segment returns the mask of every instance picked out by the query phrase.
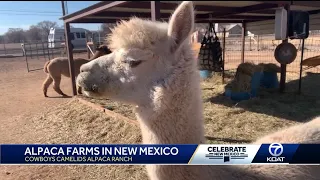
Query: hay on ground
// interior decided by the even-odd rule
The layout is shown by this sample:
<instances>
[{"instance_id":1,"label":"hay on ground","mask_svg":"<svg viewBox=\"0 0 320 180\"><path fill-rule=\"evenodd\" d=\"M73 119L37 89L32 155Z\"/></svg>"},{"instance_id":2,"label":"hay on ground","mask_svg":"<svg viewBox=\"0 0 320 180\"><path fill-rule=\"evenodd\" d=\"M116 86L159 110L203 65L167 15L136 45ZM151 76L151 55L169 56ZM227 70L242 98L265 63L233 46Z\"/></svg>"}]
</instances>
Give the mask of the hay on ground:
<instances>
[{"instance_id":1,"label":"hay on ground","mask_svg":"<svg viewBox=\"0 0 320 180\"><path fill-rule=\"evenodd\" d=\"M261 72L261 67L259 67L253 63L249 62L247 62L239 64L238 68L237 66L237 72L235 73L240 73L245 74L251 76L256 72L260 70Z\"/></svg>"},{"instance_id":2,"label":"hay on ground","mask_svg":"<svg viewBox=\"0 0 320 180\"><path fill-rule=\"evenodd\" d=\"M281 72L281 68L275 64L273 63L259 63L258 65L262 67L264 72L275 72L279 73Z\"/></svg>"},{"instance_id":3,"label":"hay on ground","mask_svg":"<svg viewBox=\"0 0 320 180\"><path fill-rule=\"evenodd\" d=\"M236 143L250 143L258 138L282 128L295 124L307 121L320 114L320 106L315 106L311 104L320 104L320 97L317 93L320 89L314 86L314 82L320 79L320 74L310 76L312 75L303 74L304 81L304 88L303 92L307 94L297 95L296 93L298 81L295 73L287 72L287 90L285 94L274 92L271 93L267 91L261 90L259 98L255 98L237 103L229 99L222 94L225 88L225 84L222 84L221 77L217 76L214 76L202 82L202 97L204 100L204 112L205 130L206 136L210 137L209 143L221 144ZM304 112L302 113L295 113L297 112Z\"/></svg>"},{"instance_id":4,"label":"hay on ground","mask_svg":"<svg viewBox=\"0 0 320 180\"><path fill-rule=\"evenodd\" d=\"M234 92L250 92L251 90L251 81L253 76L255 72L262 72L263 70L263 68L262 67L250 62L245 62L247 63L242 63L238 66L235 77L234 78L226 87L226 89L231 89L233 93Z\"/></svg>"},{"instance_id":5,"label":"hay on ground","mask_svg":"<svg viewBox=\"0 0 320 180\"><path fill-rule=\"evenodd\" d=\"M124 116L133 120L136 120L136 117L133 111L133 105L131 105L119 102L114 101L107 99L98 99L86 97L87 96L78 95L77 97L84 99L88 101L102 106L103 107L116 113L118 113Z\"/></svg>"},{"instance_id":6,"label":"hay on ground","mask_svg":"<svg viewBox=\"0 0 320 180\"><path fill-rule=\"evenodd\" d=\"M81 103L77 99L73 99L54 108L47 112L31 116L21 117L29 124L24 131L32 131L32 137L27 137L23 136L23 132L15 135L14 142L9 143L24 143L31 144L35 143L46 144L140 144L142 139L139 127L122 120L109 117L105 114ZM120 180L126 179L130 180L147 179L146 171L144 166L131 166L110 165L106 166L94 165L88 166L21 166L18 171L13 172L12 168L4 166L8 172L12 172L11 179L41 179L45 180L54 179L77 179L81 180L92 179L97 179Z\"/></svg>"}]
</instances>

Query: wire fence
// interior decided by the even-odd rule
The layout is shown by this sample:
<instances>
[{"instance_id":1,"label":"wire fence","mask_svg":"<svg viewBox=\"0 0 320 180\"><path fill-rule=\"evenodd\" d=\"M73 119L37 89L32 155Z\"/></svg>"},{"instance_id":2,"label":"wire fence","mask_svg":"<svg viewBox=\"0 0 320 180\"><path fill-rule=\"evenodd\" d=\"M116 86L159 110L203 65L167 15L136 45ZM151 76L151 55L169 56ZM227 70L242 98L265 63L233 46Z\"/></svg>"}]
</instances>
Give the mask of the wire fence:
<instances>
[{"instance_id":1,"label":"wire fence","mask_svg":"<svg viewBox=\"0 0 320 180\"><path fill-rule=\"evenodd\" d=\"M23 43L1 43L0 46L0 57L9 56L23 56L23 51L21 45Z\"/></svg>"},{"instance_id":2,"label":"wire fence","mask_svg":"<svg viewBox=\"0 0 320 180\"><path fill-rule=\"evenodd\" d=\"M53 42L43 41L30 41L18 43L0 43L0 58L3 57L9 57L7 56L14 57L20 57L25 55L23 49L23 48L27 49L27 51L33 55L34 54L39 54L43 53L43 49L48 50L46 49L50 49L50 51L56 51L56 49L60 49L62 46L66 46L64 41L57 41L57 40ZM83 43L81 45L75 44L74 51L86 51L86 45L87 44ZM49 44L54 44L54 47L50 47ZM24 45L29 47L23 47Z\"/></svg>"},{"instance_id":3,"label":"wire fence","mask_svg":"<svg viewBox=\"0 0 320 180\"><path fill-rule=\"evenodd\" d=\"M283 41L279 40L274 40L275 36L274 34L264 34L266 35L245 36L244 62L263 63L273 63L279 65L279 63L275 60L274 55L274 51L278 45ZM226 33L225 44L225 70L236 69L242 61L241 57L242 55L242 34L231 34ZM315 33L311 33L307 39L305 39L305 43L303 59L305 59L316 56L320 56L320 33L319 32ZM302 40L289 40L289 42L296 46L297 50L298 50L296 59L292 63L287 66L287 72L291 72L299 76L301 56L302 44ZM312 68L306 71L316 73L320 73L320 66L318 67ZM217 34L220 39L221 47L223 47L223 32L217 32Z\"/></svg>"},{"instance_id":4,"label":"wire fence","mask_svg":"<svg viewBox=\"0 0 320 180\"><path fill-rule=\"evenodd\" d=\"M43 67L44 62L59 56L60 57L65 57L66 55L66 50L64 45L64 41L49 42L47 41L36 41L38 42L34 42L22 43L21 46L25 60L27 69L28 72L42 69Z\"/></svg>"},{"instance_id":5,"label":"wire fence","mask_svg":"<svg viewBox=\"0 0 320 180\"><path fill-rule=\"evenodd\" d=\"M283 41L279 40L274 40L274 34L265 34L263 35L245 36L245 43L244 62L265 63L272 63L279 64L274 57L274 51L277 46ZM30 42L26 43L4 43L0 44L0 57L13 56L28 56L28 59L36 58L41 55L43 56L47 56L51 54L55 54L56 55L61 54L62 48L61 50L60 42L56 42L56 48L48 48L48 42ZM225 46L225 70L236 69L241 62L242 50L242 34L230 34L226 31ZM304 55L303 59L320 55L320 32L318 31L310 33L309 37L305 41ZM295 73L298 76L300 68L300 64L302 44L302 40L289 40L289 42L295 45L298 51L295 61L287 66L287 71ZM220 39L221 47L223 47L223 32L217 32L217 34ZM320 73L320 65L319 68L315 67L308 70L316 73ZM95 41L103 42L103 37L99 38L95 37ZM199 38L198 42L199 44L201 40Z\"/></svg>"}]
</instances>

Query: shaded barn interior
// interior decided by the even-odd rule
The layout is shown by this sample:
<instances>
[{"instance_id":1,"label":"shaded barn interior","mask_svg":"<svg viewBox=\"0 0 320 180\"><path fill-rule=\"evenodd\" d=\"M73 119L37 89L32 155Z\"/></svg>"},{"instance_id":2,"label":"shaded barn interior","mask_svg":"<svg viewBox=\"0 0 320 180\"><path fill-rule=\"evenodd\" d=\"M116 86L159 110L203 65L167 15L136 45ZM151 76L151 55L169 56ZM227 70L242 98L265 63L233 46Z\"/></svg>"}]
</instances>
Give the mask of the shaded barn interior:
<instances>
[{"instance_id":1,"label":"shaded barn interior","mask_svg":"<svg viewBox=\"0 0 320 180\"><path fill-rule=\"evenodd\" d=\"M245 56L246 35L248 31L258 35L268 33L274 33L275 10L280 7L284 7L290 10L298 10L307 11L310 16L310 30L320 29L320 2L316 1L194 1L196 15L195 20L196 23L207 23L211 22L218 23L237 23L241 24L241 62L244 62ZM64 22L67 36L66 40L70 71L71 75L71 81L73 89L73 94L76 95L75 80L73 66L73 56L72 52L69 48L71 44L68 35L70 31L70 23L115 23L122 19L128 19L133 16L155 20L167 21L174 10L181 1L104 1L67 15L61 18ZM281 76L282 92L284 89L286 68L282 68ZM240 30L235 28L234 31L238 31Z\"/></svg>"}]
</instances>

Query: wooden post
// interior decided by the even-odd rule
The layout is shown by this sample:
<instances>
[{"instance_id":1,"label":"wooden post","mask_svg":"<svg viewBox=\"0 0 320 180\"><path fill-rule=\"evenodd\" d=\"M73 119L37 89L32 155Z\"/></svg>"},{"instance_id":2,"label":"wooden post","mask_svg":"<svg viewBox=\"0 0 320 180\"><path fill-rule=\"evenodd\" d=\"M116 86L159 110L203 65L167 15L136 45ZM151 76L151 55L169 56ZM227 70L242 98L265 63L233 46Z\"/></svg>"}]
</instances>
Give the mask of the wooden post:
<instances>
[{"instance_id":1,"label":"wooden post","mask_svg":"<svg viewBox=\"0 0 320 180\"><path fill-rule=\"evenodd\" d=\"M242 42L241 57L241 63L244 63L244 59L245 47L245 36L246 28L246 24L244 21L242 24Z\"/></svg>"},{"instance_id":2,"label":"wooden post","mask_svg":"<svg viewBox=\"0 0 320 180\"><path fill-rule=\"evenodd\" d=\"M65 27L66 43L67 50L67 54L69 62L69 69L71 81L73 93L74 96L77 95L75 79L74 66L73 56L73 52L71 47L70 30L70 25L69 23L65 23L64 25Z\"/></svg>"},{"instance_id":3,"label":"wooden post","mask_svg":"<svg viewBox=\"0 0 320 180\"><path fill-rule=\"evenodd\" d=\"M280 93L283 93L285 89L286 81L286 69L287 65L285 64L281 64L281 68L280 83L280 87L279 89ZM287 15L288 19L287 24L287 30L286 37L288 37L289 20L290 12L290 6L289 4L286 4L282 6L287 10ZM288 42L288 39L286 39L281 42Z\"/></svg>"},{"instance_id":4,"label":"wooden post","mask_svg":"<svg viewBox=\"0 0 320 180\"><path fill-rule=\"evenodd\" d=\"M67 54L69 65L69 69L71 81L72 89L74 97L76 95L77 95L75 79L74 67L73 54L73 49L71 44L70 33L70 24L68 23L64 23L65 31L65 45L67 50ZM61 1L63 16L65 16L66 12L65 13L64 1Z\"/></svg>"},{"instance_id":5,"label":"wooden post","mask_svg":"<svg viewBox=\"0 0 320 180\"><path fill-rule=\"evenodd\" d=\"M32 55L32 51L31 44L28 43L31 56L31 59L33 59Z\"/></svg>"},{"instance_id":6,"label":"wooden post","mask_svg":"<svg viewBox=\"0 0 320 180\"><path fill-rule=\"evenodd\" d=\"M151 3L151 17L152 21L155 21L160 20L161 16L160 11L160 3L162 2L158 1L150 1Z\"/></svg>"},{"instance_id":7,"label":"wooden post","mask_svg":"<svg viewBox=\"0 0 320 180\"><path fill-rule=\"evenodd\" d=\"M27 55L25 47L25 43L23 43L22 48L23 46L23 50L25 57L26 64L27 68L27 71L30 72L28 62Z\"/></svg>"},{"instance_id":8,"label":"wooden post","mask_svg":"<svg viewBox=\"0 0 320 180\"><path fill-rule=\"evenodd\" d=\"M91 53L88 46L89 38L88 37L89 33L86 32L86 43L87 55L88 59L90 59L90 55Z\"/></svg>"},{"instance_id":9,"label":"wooden post","mask_svg":"<svg viewBox=\"0 0 320 180\"><path fill-rule=\"evenodd\" d=\"M61 1L61 6L62 6L62 14L63 14L63 16L65 16L66 12L65 12L65 4L64 1ZM66 42L65 42L65 45L64 45L65 47L64 47L64 50L67 55ZM52 42L51 45L52 45ZM62 43L60 42L60 43ZM66 41L66 40L65 40Z\"/></svg>"},{"instance_id":10,"label":"wooden post","mask_svg":"<svg viewBox=\"0 0 320 180\"><path fill-rule=\"evenodd\" d=\"M64 1L61 1L62 9L63 16L65 16L66 12L65 14L65 8Z\"/></svg>"},{"instance_id":11,"label":"wooden post","mask_svg":"<svg viewBox=\"0 0 320 180\"><path fill-rule=\"evenodd\" d=\"M304 49L305 39L302 39L302 46L301 53L300 68L299 81L299 85L298 94L301 94L301 90L302 76L302 64L304 53Z\"/></svg>"},{"instance_id":12,"label":"wooden post","mask_svg":"<svg viewBox=\"0 0 320 180\"><path fill-rule=\"evenodd\" d=\"M222 82L224 85L225 71L225 50L226 44L225 46L226 42L226 30L224 27L223 32L223 57L222 72Z\"/></svg>"}]
</instances>

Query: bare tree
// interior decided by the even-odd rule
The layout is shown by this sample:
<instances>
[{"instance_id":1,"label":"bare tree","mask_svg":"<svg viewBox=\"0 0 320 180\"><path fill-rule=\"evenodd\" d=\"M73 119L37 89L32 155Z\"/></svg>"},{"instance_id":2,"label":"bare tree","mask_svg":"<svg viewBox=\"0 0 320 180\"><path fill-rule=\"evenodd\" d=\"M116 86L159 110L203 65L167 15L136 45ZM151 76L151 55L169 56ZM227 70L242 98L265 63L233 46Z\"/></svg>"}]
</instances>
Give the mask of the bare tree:
<instances>
[{"instance_id":1,"label":"bare tree","mask_svg":"<svg viewBox=\"0 0 320 180\"><path fill-rule=\"evenodd\" d=\"M57 23L56 22L48 21L41 21L43 22L39 22L36 26L43 31L44 35L47 36L49 35L51 27L52 28L57 28L59 27Z\"/></svg>"},{"instance_id":2,"label":"bare tree","mask_svg":"<svg viewBox=\"0 0 320 180\"><path fill-rule=\"evenodd\" d=\"M42 30L36 26L32 25L33 26L30 26L29 30L28 30L25 32L26 38L28 41L37 41L42 40Z\"/></svg>"},{"instance_id":3,"label":"bare tree","mask_svg":"<svg viewBox=\"0 0 320 180\"><path fill-rule=\"evenodd\" d=\"M25 41L25 33L23 29L19 28L9 28L8 32L4 34L6 35L5 36L8 41L8 43L20 43L24 41Z\"/></svg>"}]
</instances>

